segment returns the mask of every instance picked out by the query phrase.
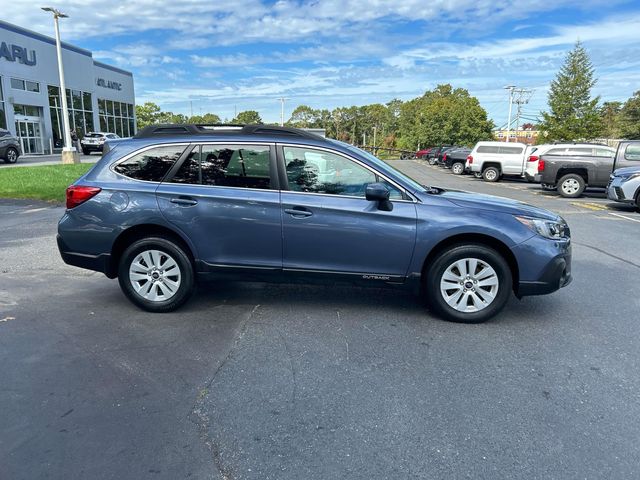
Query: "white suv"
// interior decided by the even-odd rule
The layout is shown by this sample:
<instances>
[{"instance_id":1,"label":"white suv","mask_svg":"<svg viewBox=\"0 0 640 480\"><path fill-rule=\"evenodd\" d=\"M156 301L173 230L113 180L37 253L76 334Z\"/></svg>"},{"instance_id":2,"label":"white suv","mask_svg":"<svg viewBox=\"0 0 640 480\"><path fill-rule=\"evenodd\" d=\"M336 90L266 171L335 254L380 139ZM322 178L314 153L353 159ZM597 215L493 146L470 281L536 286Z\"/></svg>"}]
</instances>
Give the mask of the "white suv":
<instances>
[{"instance_id":1,"label":"white suv","mask_svg":"<svg viewBox=\"0 0 640 480\"><path fill-rule=\"evenodd\" d=\"M496 182L504 175L522 177L524 173L524 167L525 159L532 147L522 143L508 143L496 141L481 141L476 144L467 158L466 167L477 176L481 176L485 181Z\"/></svg>"},{"instance_id":2,"label":"white suv","mask_svg":"<svg viewBox=\"0 0 640 480\"><path fill-rule=\"evenodd\" d=\"M81 146L83 154L88 155L94 152L103 152L103 148L106 140L109 139L119 139L120 137L114 133L104 132L88 132L81 141Z\"/></svg>"}]
</instances>

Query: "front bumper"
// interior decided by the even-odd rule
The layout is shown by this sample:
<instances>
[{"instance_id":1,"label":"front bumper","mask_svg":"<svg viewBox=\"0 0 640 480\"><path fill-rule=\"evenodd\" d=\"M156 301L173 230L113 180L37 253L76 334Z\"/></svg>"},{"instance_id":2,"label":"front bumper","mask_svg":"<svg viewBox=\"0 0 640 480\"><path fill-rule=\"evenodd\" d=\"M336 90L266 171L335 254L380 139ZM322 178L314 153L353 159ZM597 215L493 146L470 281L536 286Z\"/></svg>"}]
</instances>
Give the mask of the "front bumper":
<instances>
[{"instance_id":1,"label":"front bumper","mask_svg":"<svg viewBox=\"0 0 640 480\"><path fill-rule=\"evenodd\" d=\"M519 297L535 295L542 295L551 293L570 284L572 280L571 267L571 261L572 255L570 238L557 241L546 239L537 235L532 238L513 248L518 262L520 277L517 287L516 295Z\"/></svg>"},{"instance_id":2,"label":"front bumper","mask_svg":"<svg viewBox=\"0 0 640 480\"><path fill-rule=\"evenodd\" d=\"M635 204L635 200L632 196L630 199L627 195L626 197L623 187L624 179L620 177L614 177L607 186L607 195L608 199L619 202Z\"/></svg>"}]
</instances>

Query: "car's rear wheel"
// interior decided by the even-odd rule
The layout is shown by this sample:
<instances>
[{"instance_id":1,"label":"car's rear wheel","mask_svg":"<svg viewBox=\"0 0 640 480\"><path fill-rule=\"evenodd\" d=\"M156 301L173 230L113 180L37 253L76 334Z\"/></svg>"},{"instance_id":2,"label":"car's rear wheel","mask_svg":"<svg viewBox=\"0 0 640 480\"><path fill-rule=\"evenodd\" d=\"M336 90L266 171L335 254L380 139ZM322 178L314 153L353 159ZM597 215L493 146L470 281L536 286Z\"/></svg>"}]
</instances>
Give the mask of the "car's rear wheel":
<instances>
[{"instance_id":1,"label":"car's rear wheel","mask_svg":"<svg viewBox=\"0 0 640 480\"><path fill-rule=\"evenodd\" d=\"M640 213L640 189L636 195L636 208Z\"/></svg>"},{"instance_id":2,"label":"car's rear wheel","mask_svg":"<svg viewBox=\"0 0 640 480\"><path fill-rule=\"evenodd\" d=\"M488 167L484 169L482 173L482 177L485 181L490 182L497 182L500 178L500 172L498 168L494 167Z\"/></svg>"},{"instance_id":3,"label":"car's rear wheel","mask_svg":"<svg viewBox=\"0 0 640 480\"><path fill-rule=\"evenodd\" d=\"M428 159L429 166L430 165L435 165L437 160L435 159L437 158L432 157Z\"/></svg>"},{"instance_id":4,"label":"car's rear wheel","mask_svg":"<svg viewBox=\"0 0 640 480\"><path fill-rule=\"evenodd\" d=\"M5 163L11 164L16 163L19 155L19 153L16 148L10 147L6 150Z\"/></svg>"},{"instance_id":5,"label":"car's rear wheel","mask_svg":"<svg viewBox=\"0 0 640 480\"><path fill-rule=\"evenodd\" d=\"M187 301L193 292L195 283L193 267L189 258L181 246L169 240L158 237L149 237L134 242L123 253L120 260L118 272L119 282L122 290L131 301L142 309L153 312L169 312L175 310Z\"/></svg>"},{"instance_id":6,"label":"car's rear wheel","mask_svg":"<svg viewBox=\"0 0 640 480\"><path fill-rule=\"evenodd\" d=\"M451 168L453 173L456 175L461 175L464 171L464 164L459 162L457 162L453 164Z\"/></svg>"},{"instance_id":7,"label":"car's rear wheel","mask_svg":"<svg viewBox=\"0 0 640 480\"><path fill-rule=\"evenodd\" d=\"M513 284L511 270L504 257L492 248L479 244L456 245L440 253L433 261L426 274L425 292L430 306L446 320L464 323L478 323L486 321L501 311L508 301Z\"/></svg>"},{"instance_id":8,"label":"car's rear wheel","mask_svg":"<svg viewBox=\"0 0 640 480\"><path fill-rule=\"evenodd\" d=\"M582 176L575 174L567 174L560 179L557 186L557 190L560 195L566 198L576 198L580 196L584 191L586 187L585 181Z\"/></svg>"}]
</instances>

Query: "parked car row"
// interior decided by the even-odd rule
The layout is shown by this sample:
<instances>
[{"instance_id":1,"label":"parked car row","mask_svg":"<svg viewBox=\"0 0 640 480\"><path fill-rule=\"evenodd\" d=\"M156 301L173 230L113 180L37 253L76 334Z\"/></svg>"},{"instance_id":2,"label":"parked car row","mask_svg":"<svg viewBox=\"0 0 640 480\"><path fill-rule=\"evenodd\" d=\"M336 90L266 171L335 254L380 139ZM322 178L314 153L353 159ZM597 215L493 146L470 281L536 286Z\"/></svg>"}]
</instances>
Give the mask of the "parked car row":
<instances>
[{"instance_id":1,"label":"parked car row","mask_svg":"<svg viewBox=\"0 0 640 480\"><path fill-rule=\"evenodd\" d=\"M607 197L613 200L637 205L640 210L640 141L622 141L616 149L601 144L579 143L549 144L531 146L520 143L509 143L493 141L483 141L478 143L471 149L460 147L439 147L431 149L420 158L427 158L430 164L438 164L451 169L454 174L470 173L486 181L495 182L507 177L524 178L530 182L539 183L544 190L556 190L562 197L573 198L581 196L587 187L607 188Z\"/></svg>"}]
</instances>

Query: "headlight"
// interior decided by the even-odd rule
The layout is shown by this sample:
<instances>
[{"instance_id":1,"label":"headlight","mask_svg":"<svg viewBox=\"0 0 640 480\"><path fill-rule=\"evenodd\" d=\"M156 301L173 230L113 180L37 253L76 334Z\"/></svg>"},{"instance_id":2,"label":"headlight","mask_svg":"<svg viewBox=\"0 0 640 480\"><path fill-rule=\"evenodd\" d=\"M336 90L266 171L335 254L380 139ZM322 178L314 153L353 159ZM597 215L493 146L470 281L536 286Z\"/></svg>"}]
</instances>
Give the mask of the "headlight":
<instances>
[{"instance_id":1,"label":"headlight","mask_svg":"<svg viewBox=\"0 0 640 480\"><path fill-rule=\"evenodd\" d=\"M516 219L536 233L548 239L560 239L565 237L565 233L567 230L567 224L563 221L554 221L537 218L520 216L515 216Z\"/></svg>"}]
</instances>

